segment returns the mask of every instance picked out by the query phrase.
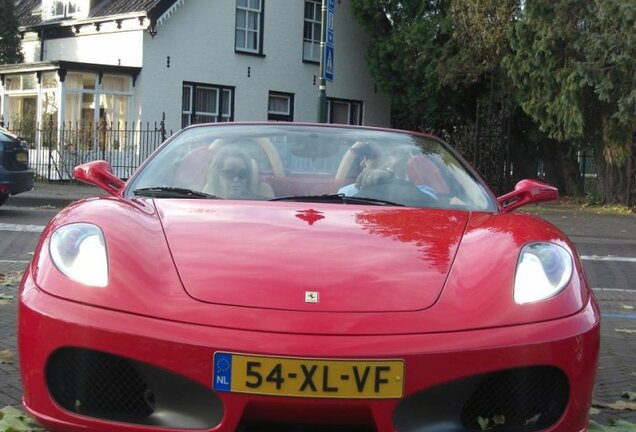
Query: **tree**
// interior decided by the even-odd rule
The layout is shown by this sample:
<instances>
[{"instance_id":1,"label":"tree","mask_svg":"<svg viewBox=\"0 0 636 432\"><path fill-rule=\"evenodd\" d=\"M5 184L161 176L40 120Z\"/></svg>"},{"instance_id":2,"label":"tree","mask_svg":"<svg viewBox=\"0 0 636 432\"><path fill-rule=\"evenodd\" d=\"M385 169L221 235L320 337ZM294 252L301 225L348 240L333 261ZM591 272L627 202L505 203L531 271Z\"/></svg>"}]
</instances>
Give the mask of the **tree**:
<instances>
[{"instance_id":1,"label":"tree","mask_svg":"<svg viewBox=\"0 0 636 432\"><path fill-rule=\"evenodd\" d=\"M15 4L14 0L0 0L0 64L5 64L18 63L23 61L23 57L21 49L21 43L19 31L19 24L15 12Z\"/></svg>"},{"instance_id":2,"label":"tree","mask_svg":"<svg viewBox=\"0 0 636 432\"><path fill-rule=\"evenodd\" d=\"M585 47L586 64L585 69L589 82L593 87L599 109L594 113L600 121L590 123L601 125L601 145L596 147L597 163L603 187L602 194L607 202L621 202L634 203L636 196L636 178L634 178L633 165L636 154L636 55L636 3L619 0L597 0L594 4L595 19L591 23Z\"/></svg>"},{"instance_id":3,"label":"tree","mask_svg":"<svg viewBox=\"0 0 636 432\"><path fill-rule=\"evenodd\" d=\"M354 13L371 38L371 43L367 56L370 68L381 88L392 97L393 125L400 128L430 131L442 136L458 148L487 176L481 163L489 158L480 148L482 134L489 139L494 135L498 137L500 146L509 145L508 122L528 125L527 116L512 104L512 85L501 65L503 56L509 51L508 33L519 13L520 6L516 0L458 0L444 1L428 0L394 1L353 0ZM536 177L537 145L526 138L531 135L514 134L512 155L517 173L528 173ZM504 168L493 167L493 172L504 173ZM510 184L499 184L500 189L508 188ZM494 179L488 178L492 186Z\"/></svg>"},{"instance_id":4,"label":"tree","mask_svg":"<svg viewBox=\"0 0 636 432\"><path fill-rule=\"evenodd\" d=\"M440 91L439 76L436 69L445 43L449 38L445 6L441 3L417 1L396 1L352 0L354 12L362 26L366 28L372 39L371 45L367 55L368 64L380 87L392 96L394 124L405 128L421 130L437 126L447 113L445 104L439 99Z\"/></svg>"},{"instance_id":5,"label":"tree","mask_svg":"<svg viewBox=\"0 0 636 432\"><path fill-rule=\"evenodd\" d=\"M380 85L393 99L396 116L394 120L402 127L440 131L452 129L461 119L474 119L476 102L481 95L491 93L491 76L497 73L500 60L507 48L506 29L516 11L516 0L454 0L450 1L428 0L391 0L379 2L372 0L353 0L354 13L363 27L367 29L373 41L367 55L369 65Z\"/></svg>"},{"instance_id":6,"label":"tree","mask_svg":"<svg viewBox=\"0 0 636 432\"><path fill-rule=\"evenodd\" d=\"M606 164L615 167L624 166L631 153L633 133L636 129L636 38L633 31L636 18L636 3L622 0L536 0L527 3L522 16L513 29L510 40L513 52L505 59L509 74L514 83L519 103L524 110L554 142L551 148L562 165L567 166L572 163L577 152L588 147L594 150L601 168ZM625 197L627 181L622 169L616 172L600 171L605 188L605 201L613 202ZM617 179L619 184L612 182L608 188L608 180ZM569 189L580 190L580 188L570 184Z\"/></svg>"},{"instance_id":7,"label":"tree","mask_svg":"<svg viewBox=\"0 0 636 432\"><path fill-rule=\"evenodd\" d=\"M476 135L474 148L480 148L479 130L485 123L490 132L503 132L502 124L492 120L505 116L509 126L506 134L515 174L537 176L537 159L543 159L547 179L567 195L582 194L582 184L578 158L581 151L595 151L605 202L623 201L630 192L636 199L636 177L626 169L636 150L636 34L636 2L624 0L455 0L352 0L355 15L372 38L367 56L370 68L381 88L391 96L393 107L393 126L404 128L431 131L448 139L454 136L465 140Z\"/></svg>"}]
</instances>

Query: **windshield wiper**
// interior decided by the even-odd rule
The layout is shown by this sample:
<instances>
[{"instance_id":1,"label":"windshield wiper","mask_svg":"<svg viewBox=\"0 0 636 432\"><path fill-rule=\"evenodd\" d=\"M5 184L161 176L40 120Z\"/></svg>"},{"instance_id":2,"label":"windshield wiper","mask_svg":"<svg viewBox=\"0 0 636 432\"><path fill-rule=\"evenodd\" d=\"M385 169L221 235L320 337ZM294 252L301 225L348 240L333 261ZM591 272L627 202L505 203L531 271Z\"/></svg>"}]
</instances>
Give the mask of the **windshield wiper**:
<instances>
[{"instance_id":1,"label":"windshield wiper","mask_svg":"<svg viewBox=\"0 0 636 432\"><path fill-rule=\"evenodd\" d=\"M279 197L268 200L270 201L282 201L305 202L335 203L352 204L362 204L386 206L403 206L405 205L389 201L372 198L368 198L351 196L347 196L343 194L325 194L323 195L308 195L302 196L303 195Z\"/></svg>"},{"instance_id":2,"label":"windshield wiper","mask_svg":"<svg viewBox=\"0 0 636 432\"><path fill-rule=\"evenodd\" d=\"M150 187L137 189L132 192L136 195L150 197L167 198L197 198L218 199L218 197L214 195L192 190L186 188L170 187L159 186L157 187Z\"/></svg>"}]
</instances>

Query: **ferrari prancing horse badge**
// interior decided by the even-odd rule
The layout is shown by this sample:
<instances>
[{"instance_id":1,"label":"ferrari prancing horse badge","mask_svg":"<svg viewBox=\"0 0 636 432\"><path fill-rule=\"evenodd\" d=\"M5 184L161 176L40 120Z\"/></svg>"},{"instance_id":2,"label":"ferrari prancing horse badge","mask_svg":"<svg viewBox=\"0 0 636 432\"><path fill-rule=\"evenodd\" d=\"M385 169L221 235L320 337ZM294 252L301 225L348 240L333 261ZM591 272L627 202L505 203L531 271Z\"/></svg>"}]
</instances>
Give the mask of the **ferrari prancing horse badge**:
<instances>
[{"instance_id":1,"label":"ferrari prancing horse badge","mask_svg":"<svg viewBox=\"0 0 636 432\"><path fill-rule=\"evenodd\" d=\"M310 291L306 291L305 294L305 303L318 303L319 299L319 294L318 292Z\"/></svg>"}]
</instances>

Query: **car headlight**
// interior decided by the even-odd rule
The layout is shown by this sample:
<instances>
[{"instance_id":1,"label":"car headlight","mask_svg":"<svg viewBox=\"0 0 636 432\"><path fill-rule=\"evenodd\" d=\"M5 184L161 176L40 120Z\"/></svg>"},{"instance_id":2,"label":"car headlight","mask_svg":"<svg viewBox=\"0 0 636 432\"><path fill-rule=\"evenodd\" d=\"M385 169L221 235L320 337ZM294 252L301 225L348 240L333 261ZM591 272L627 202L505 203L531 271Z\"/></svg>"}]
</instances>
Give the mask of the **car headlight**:
<instances>
[{"instance_id":1,"label":"car headlight","mask_svg":"<svg viewBox=\"0 0 636 432\"><path fill-rule=\"evenodd\" d=\"M523 304L547 299L559 293L567 284L572 276L573 264L571 254L562 247L551 243L531 243L524 246L521 251L517 264L514 286L514 299L516 303Z\"/></svg>"},{"instance_id":2,"label":"car headlight","mask_svg":"<svg viewBox=\"0 0 636 432\"><path fill-rule=\"evenodd\" d=\"M105 287L108 283L108 261L104 236L100 228L94 225L86 223L75 223L60 227L52 234L49 248L51 257L56 267L69 278L82 284L94 287Z\"/></svg>"}]
</instances>

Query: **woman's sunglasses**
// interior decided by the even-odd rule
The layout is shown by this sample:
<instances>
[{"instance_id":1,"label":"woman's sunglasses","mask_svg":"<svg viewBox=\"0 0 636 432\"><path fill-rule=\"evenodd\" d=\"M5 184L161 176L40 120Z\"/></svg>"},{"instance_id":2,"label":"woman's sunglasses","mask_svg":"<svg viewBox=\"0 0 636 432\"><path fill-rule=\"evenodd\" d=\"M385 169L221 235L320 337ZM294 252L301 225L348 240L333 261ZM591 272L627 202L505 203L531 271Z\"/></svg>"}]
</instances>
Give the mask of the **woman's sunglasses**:
<instances>
[{"instance_id":1,"label":"woman's sunglasses","mask_svg":"<svg viewBox=\"0 0 636 432\"><path fill-rule=\"evenodd\" d=\"M236 178L240 179L238 180L243 180L247 178L248 174L246 169L223 169L220 171L220 175L226 180L233 180Z\"/></svg>"}]
</instances>

